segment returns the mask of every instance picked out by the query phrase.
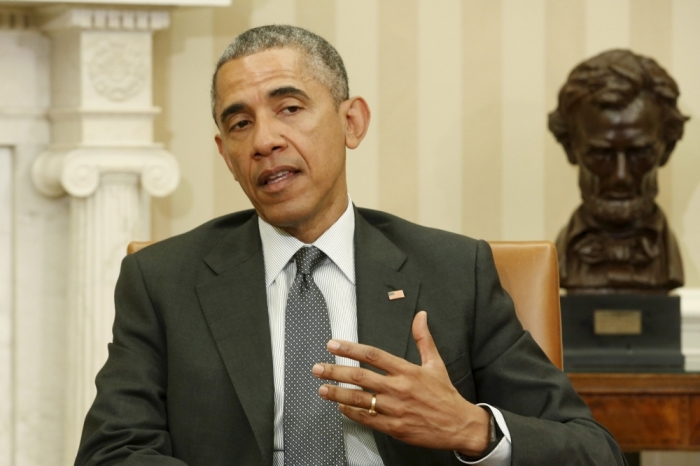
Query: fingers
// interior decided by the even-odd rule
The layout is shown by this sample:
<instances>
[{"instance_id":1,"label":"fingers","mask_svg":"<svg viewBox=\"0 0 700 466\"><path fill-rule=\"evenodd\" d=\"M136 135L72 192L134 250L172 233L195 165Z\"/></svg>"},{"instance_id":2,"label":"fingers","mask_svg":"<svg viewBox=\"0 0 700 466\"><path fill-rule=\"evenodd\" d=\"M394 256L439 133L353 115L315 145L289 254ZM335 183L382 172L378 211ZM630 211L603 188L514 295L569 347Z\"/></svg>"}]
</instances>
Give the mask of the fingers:
<instances>
[{"instance_id":1,"label":"fingers","mask_svg":"<svg viewBox=\"0 0 700 466\"><path fill-rule=\"evenodd\" d=\"M362 424L375 428L386 429L385 423L391 422L391 417L396 414L390 403L390 398L383 395L370 393L362 390L343 388L331 385L323 385L319 390L319 394L323 399L337 402L340 411L348 417ZM371 412L373 395L375 400L374 407L374 415Z\"/></svg>"},{"instance_id":2,"label":"fingers","mask_svg":"<svg viewBox=\"0 0 700 466\"><path fill-rule=\"evenodd\" d=\"M403 359L371 346L334 339L328 342L327 347L330 352L335 355L345 357L369 364L384 371L389 375L395 375L412 369L413 365ZM419 311L413 321L412 330L422 361L422 366L445 367L428 327L427 320L427 315L426 311Z\"/></svg>"},{"instance_id":3,"label":"fingers","mask_svg":"<svg viewBox=\"0 0 700 466\"><path fill-rule=\"evenodd\" d=\"M328 380L355 385L370 390L375 391L383 388L384 384L382 375L373 372L359 367L344 366L340 365L321 363L313 365L312 372L315 377Z\"/></svg>"},{"instance_id":4,"label":"fingers","mask_svg":"<svg viewBox=\"0 0 700 466\"><path fill-rule=\"evenodd\" d=\"M387 352L371 346L335 339L329 341L327 345L328 350L334 355L345 357L369 364L390 374L398 373L410 363Z\"/></svg>"},{"instance_id":5,"label":"fingers","mask_svg":"<svg viewBox=\"0 0 700 466\"><path fill-rule=\"evenodd\" d=\"M368 391L325 384L319 388L318 394L325 400L336 402L341 413L352 420L410 444L430 448L463 450L466 427L473 426L471 409L479 409L460 396L451 382L428 327L426 312L421 311L414 317L412 331L423 365L417 365L374 347L340 340L329 340L327 347L332 354L368 364L386 373L380 374L365 368L322 363L313 366L313 375L319 378L362 387ZM374 412L369 412L375 399Z\"/></svg>"},{"instance_id":6,"label":"fingers","mask_svg":"<svg viewBox=\"0 0 700 466\"><path fill-rule=\"evenodd\" d=\"M361 409L369 410L372 406L372 401L373 393L362 390L346 388L344 388L332 385L324 385L319 388L319 394L323 399L337 402L341 404ZM375 397L375 411L379 412L378 407L378 403Z\"/></svg>"},{"instance_id":7,"label":"fingers","mask_svg":"<svg viewBox=\"0 0 700 466\"><path fill-rule=\"evenodd\" d=\"M390 420L390 418L381 414L371 415L367 409L354 407L349 405L339 404L338 407L342 414L355 421L361 424L366 425L372 428L387 431L386 427L382 426Z\"/></svg>"},{"instance_id":8,"label":"fingers","mask_svg":"<svg viewBox=\"0 0 700 466\"><path fill-rule=\"evenodd\" d=\"M413 321L412 329L414 338L422 360L422 366L440 366L444 365L436 347L433 339L428 327L427 320L427 312L423 311L419 311Z\"/></svg>"}]
</instances>

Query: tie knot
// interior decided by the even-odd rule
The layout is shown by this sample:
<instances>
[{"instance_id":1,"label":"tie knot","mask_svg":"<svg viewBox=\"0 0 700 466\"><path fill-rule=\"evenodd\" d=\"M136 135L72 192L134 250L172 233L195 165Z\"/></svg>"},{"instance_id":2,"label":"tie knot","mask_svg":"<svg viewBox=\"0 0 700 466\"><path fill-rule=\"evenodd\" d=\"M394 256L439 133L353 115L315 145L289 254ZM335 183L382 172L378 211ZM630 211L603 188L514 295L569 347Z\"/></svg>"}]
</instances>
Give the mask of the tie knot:
<instances>
[{"instance_id":1,"label":"tie knot","mask_svg":"<svg viewBox=\"0 0 700 466\"><path fill-rule=\"evenodd\" d=\"M314 246L303 247L298 250L294 256L298 273L306 275L312 274L315 269L319 266L326 256L324 253Z\"/></svg>"}]
</instances>

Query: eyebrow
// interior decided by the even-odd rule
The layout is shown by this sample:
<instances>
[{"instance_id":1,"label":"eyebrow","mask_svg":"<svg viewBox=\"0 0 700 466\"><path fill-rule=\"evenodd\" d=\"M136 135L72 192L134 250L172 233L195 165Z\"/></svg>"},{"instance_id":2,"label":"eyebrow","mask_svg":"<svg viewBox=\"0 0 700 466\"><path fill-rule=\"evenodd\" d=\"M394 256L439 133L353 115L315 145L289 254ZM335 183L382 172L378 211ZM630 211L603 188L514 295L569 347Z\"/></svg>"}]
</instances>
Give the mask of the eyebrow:
<instances>
[{"instance_id":1,"label":"eyebrow","mask_svg":"<svg viewBox=\"0 0 700 466\"><path fill-rule=\"evenodd\" d=\"M630 144L633 147L645 147L653 145L654 140L644 134L642 134L632 140ZM604 139L600 140L595 139L588 142L588 146L591 147L601 149L607 149L612 147L614 145L612 143Z\"/></svg>"},{"instance_id":2,"label":"eyebrow","mask_svg":"<svg viewBox=\"0 0 700 466\"><path fill-rule=\"evenodd\" d=\"M587 143L589 147L599 148L604 149L609 148L613 145L608 141L604 140L591 140Z\"/></svg>"},{"instance_id":3,"label":"eyebrow","mask_svg":"<svg viewBox=\"0 0 700 466\"><path fill-rule=\"evenodd\" d=\"M270 97L296 96L300 96L305 98L310 99L308 95L303 91L293 86L284 86L275 89L269 92L268 95Z\"/></svg>"}]
</instances>

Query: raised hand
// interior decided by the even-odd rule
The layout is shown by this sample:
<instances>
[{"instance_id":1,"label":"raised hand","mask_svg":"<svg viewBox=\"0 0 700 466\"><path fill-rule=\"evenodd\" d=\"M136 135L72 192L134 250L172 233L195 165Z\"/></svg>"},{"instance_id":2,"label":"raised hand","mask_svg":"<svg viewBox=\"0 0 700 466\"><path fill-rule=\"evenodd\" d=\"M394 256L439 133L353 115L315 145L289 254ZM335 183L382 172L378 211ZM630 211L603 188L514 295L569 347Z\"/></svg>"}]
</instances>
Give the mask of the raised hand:
<instances>
[{"instance_id":1,"label":"raised hand","mask_svg":"<svg viewBox=\"0 0 700 466\"><path fill-rule=\"evenodd\" d=\"M321 398L337 402L342 413L357 422L378 430L407 443L428 448L455 450L467 456L479 456L488 446L489 413L461 397L450 381L446 368L438 352L428 328L426 311L420 311L413 320L412 331L423 363L419 366L374 347L340 340L330 340L327 347L332 354L364 362L384 371L386 376L362 368L328 364L316 364L313 368L313 374L319 378L361 386L363 390L324 385L319 388ZM374 396L374 408L370 412Z\"/></svg>"}]
</instances>

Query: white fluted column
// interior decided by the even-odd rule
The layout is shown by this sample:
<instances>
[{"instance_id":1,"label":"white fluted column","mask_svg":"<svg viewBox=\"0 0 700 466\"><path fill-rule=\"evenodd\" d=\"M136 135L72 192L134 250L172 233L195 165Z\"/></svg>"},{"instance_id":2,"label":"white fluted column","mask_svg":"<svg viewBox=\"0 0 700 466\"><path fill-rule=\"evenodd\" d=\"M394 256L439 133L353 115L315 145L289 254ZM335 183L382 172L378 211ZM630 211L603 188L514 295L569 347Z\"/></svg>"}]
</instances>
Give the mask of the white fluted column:
<instances>
[{"instance_id":1,"label":"white fluted column","mask_svg":"<svg viewBox=\"0 0 700 466\"><path fill-rule=\"evenodd\" d=\"M168 12L143 10L61 7L44 10L43 27L52 39L52 107L49 113L52 130L52 144L33 164L33 180L36 188L48 197L70 195L70 251L68 303L68 370L65 436L65 464L73 464L85 415L95 396L94 377L106 360L114 316L113 295L121 261L129 241L150 239L150 197L171 194L179 180L179 169L174 157L153 141L153 119L160 109L152 107L152 31L169 26Z\"/></svg>"}]
</instances>

